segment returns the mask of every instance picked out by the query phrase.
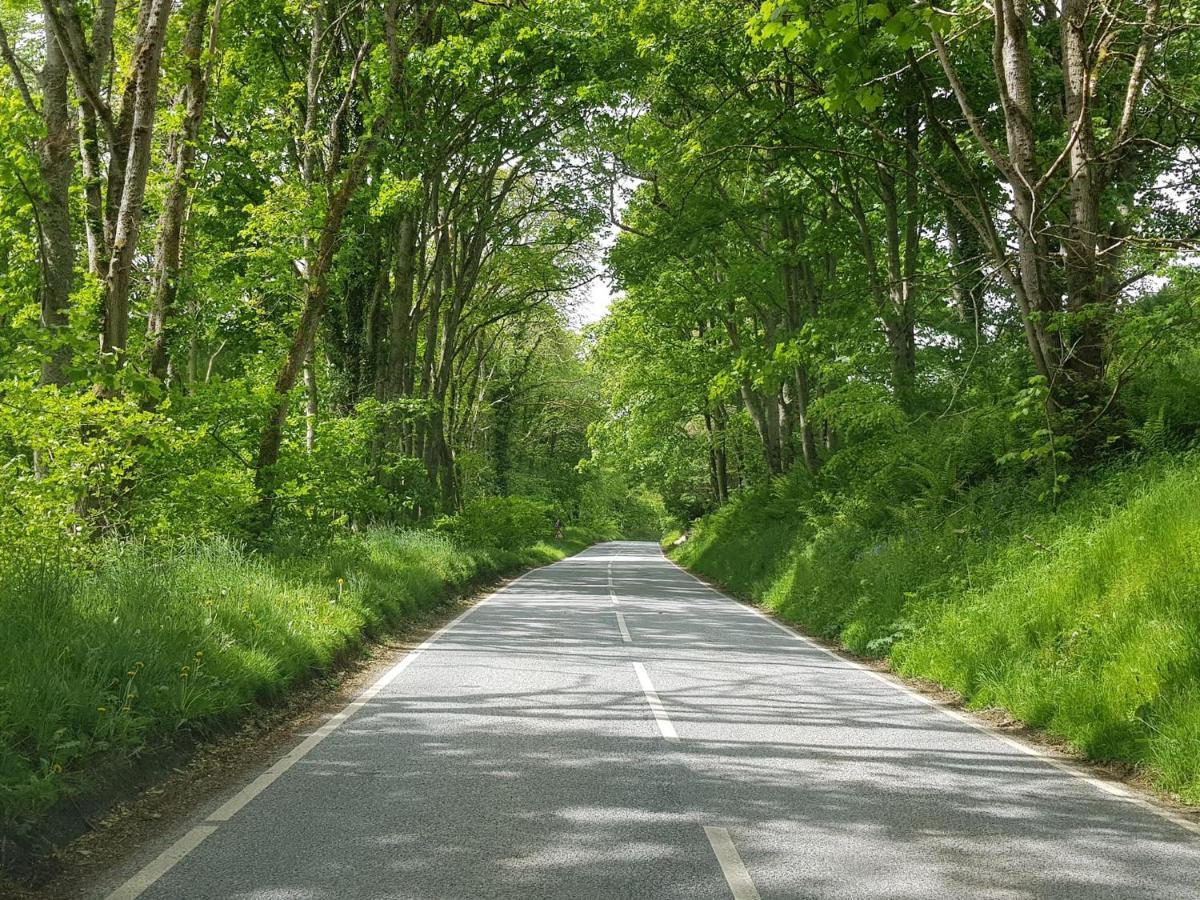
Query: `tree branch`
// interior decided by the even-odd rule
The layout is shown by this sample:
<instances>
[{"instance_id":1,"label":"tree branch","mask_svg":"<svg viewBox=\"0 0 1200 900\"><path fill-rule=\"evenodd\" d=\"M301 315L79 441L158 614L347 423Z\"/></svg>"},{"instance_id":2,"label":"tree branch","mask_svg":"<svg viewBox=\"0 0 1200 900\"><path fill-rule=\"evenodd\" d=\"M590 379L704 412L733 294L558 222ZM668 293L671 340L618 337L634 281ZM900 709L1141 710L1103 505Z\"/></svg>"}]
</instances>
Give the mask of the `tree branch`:
<instances>
[{"instance_id":1,"label":"tree branch","mask_svg":"<svg viewBox=\"0 0 1200 900\"><path fill-rule=\"evenodd\" d=\"M19 62L13 51L2 23L0 23L0 54L9 67L17 88L27 109L34 115L40 115L40 111L34 100L25 78L20 68Z\"/></svg>"}]
</instances>

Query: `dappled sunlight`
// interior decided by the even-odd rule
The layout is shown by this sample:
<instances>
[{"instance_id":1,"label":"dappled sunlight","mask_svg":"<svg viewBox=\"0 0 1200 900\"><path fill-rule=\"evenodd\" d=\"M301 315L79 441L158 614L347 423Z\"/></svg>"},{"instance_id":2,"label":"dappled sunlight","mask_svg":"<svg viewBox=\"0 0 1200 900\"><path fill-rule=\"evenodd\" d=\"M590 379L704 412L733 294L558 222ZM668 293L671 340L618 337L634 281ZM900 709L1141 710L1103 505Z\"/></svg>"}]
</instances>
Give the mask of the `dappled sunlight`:
<instances>
[{"instance_id":1,"label":"dappled sunlight","mask_svg":"<svg viewBox=\"0 0 1200 900\"><path fill-rule=\"evenodd\" d=\"M689 900L730 896L702 828L713 823L729 829L763 897L896 898L973 895L1065 898L1189 896L1200 861L1200 842L1181 828L1098 790L783 632L690 579L645 545L603 545L506 588L435 643L405 673L155 886L147 897L265 897L462 898L638 897ZM671 744L659 736L632 664L643 662L681 739ZM627 618L634 642L621 642L612 613L619 608ZM615 606L608 591L608 562L614 569Z\"/></svg>"}]
</instances>

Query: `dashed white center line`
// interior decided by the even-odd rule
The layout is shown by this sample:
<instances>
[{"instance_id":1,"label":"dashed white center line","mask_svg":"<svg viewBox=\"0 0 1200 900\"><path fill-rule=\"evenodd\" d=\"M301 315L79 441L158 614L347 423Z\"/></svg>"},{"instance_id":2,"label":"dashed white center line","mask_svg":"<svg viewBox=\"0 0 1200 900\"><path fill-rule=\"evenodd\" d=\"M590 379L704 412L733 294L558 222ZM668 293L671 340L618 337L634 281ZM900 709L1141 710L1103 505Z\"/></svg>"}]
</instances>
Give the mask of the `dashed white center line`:
<instances>
[{"instance_id":1,"label":"dashed white center line","mask_svg":"<svg viewBox=\"0 0 1200 900\"><path fill-rule=\"evenodd\" d=\"M615 613L618 626L623 642L632 643L632 639L623 615L619 610Z\"/></svg>"},{"instance_id":2,"label":"dashed white center line","mask_svg":"<svg viewBox=\"0 0 1200 900\"><path fill-rule=\"evenodd\" d=\"M616 594L612 574L612 564L610 561L607 566L607 577L610 599L614 605L619 605L619 600Z\"/></svg>"},{"instance_id":3,"label":"dashed white center line","mask_svg":"<svg viewBox=\"0 0 1200 900\"><path fill-rule=\"evenodd\" d=\"M677 733L662 704L644 666L641 662L634 662L633 664L648 704L664 739L674 742L679 740Z\"/></svg>"},{"instance_id":4,"label":"dashed white center line","mask_svg":"<svg viewBox=\"0 0 1200 900\"><path fill-rule=\"evenodd\" d=\"M705 826L704 830L735 900L761 900L760 896L727 829L722 827Z\"/></svg>"}]
</instances>

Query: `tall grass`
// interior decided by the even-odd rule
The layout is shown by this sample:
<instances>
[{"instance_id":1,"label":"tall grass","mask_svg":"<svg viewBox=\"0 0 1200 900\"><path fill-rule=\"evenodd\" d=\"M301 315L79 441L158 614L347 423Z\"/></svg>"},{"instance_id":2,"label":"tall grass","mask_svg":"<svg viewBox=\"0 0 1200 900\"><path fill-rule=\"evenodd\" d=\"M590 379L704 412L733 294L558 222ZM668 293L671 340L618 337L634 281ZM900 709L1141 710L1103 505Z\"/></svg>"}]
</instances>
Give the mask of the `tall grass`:
<instances>
[{"instance_id":1,"label":"tall grass","mask_svg":"<svg viewBox=\"0 0 1200 900\"><path fill-rule=\"evenodd\" d=\"M5 639L0 654L0 834L18 836L32 826L59 797L85 784L89 765L105 750L128 755L181 729L215 724L275 696L300 677L353 652L366 635L405 620L501 570L562 557L564 549L543 543L507 551L470 549L434 532L379 529L330 543L316 552L302 548L262 556L220 539L165 549L137 543L103 546L88 571L42 562L9 563L0 573L0 618Z\"/></svg>"},{"instance_id":2,"label":"tall grass","mask_svg":"<svg viewBox=\"0 0 1200 900\"><path fill-rule=\"evenodd\" d=\"M1181 798L1200 805L1200 459L1162 457L1092 475L1055 511L1014 483L985 483L946 503L919 497L890 510L836 509L815 513L815 505L774 493L744 498L700 523L678 554L679 560L813 633L834 639L860 654L886 656L904 673L930 678L958 691L975 707L1002 706L1019 719L1058 736L1093 759L1129 761Z\"/></svg>"}]
</instances>

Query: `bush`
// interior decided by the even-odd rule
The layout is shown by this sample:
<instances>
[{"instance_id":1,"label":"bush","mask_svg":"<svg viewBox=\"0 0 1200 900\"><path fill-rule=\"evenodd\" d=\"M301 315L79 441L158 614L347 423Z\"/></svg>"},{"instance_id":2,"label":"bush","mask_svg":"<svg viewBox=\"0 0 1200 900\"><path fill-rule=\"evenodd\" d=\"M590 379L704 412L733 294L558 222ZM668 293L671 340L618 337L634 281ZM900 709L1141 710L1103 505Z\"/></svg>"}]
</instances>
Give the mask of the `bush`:
<instances>
[{"instance_id":1,"label":"bush","mask_svg":"<svg viewBox=\"0 0 1200 900\"><path fill-rule=\"evenodd\" d=\"M437 531L451 536L466 546L494 550L521 550L553 537L554 529L549 505L541 501L519 496L483 497L468 501L461 512L455 515L442 517L436 524Z\"/></svg>"}]
</instances>

